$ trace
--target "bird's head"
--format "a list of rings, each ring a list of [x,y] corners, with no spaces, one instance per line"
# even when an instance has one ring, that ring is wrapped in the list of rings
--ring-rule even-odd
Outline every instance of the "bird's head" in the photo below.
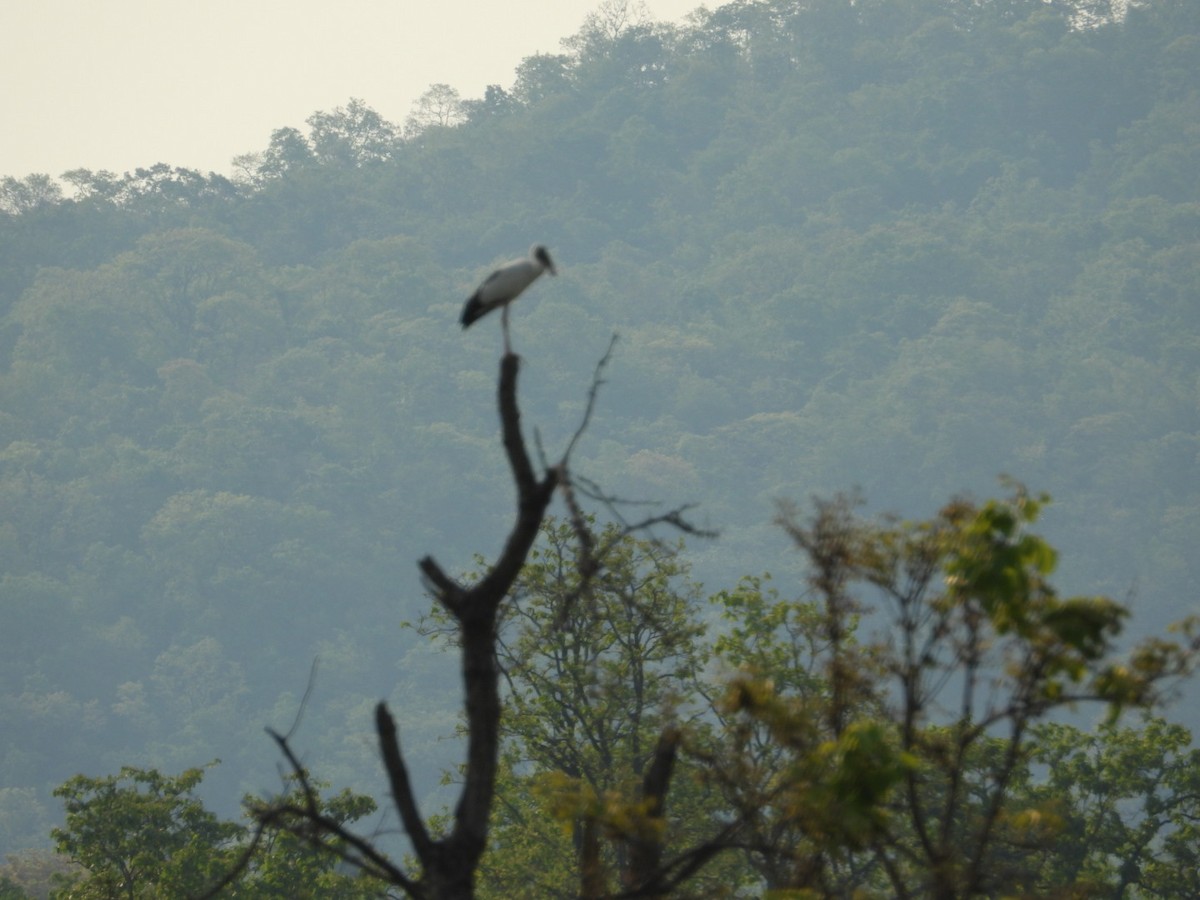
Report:
[[[557,275],[556,269],[546,247],[543,245],[537,244],[531,250],[531,256],[541,264],[552,275]]]

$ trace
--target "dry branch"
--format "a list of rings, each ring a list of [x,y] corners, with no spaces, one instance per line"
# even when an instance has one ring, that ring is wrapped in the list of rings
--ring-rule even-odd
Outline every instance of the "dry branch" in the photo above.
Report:
[[[376,707],[376,728],[393,800],[421,871],[415,879],[396,867],[371,843],[321,814],[317,795],[286,737],[272,733],[302,790],[303,803],[266,803],[251,811],[258,821],[254,846],[269,829],[286,830],[345,859],[372,876],[397,887],[416,900],[466,900],[473,897],[475,872],[486,846],[487,829],[494,799],[500,741],[501,706],[496,648],[499,610],[523,569],[556,491],[561,491],[583,548],[580,561],[581,591],[603,565],[606,546],[595,552],[595,543],[576,497],[576,482],[569,473],[570,456],[591,420],[603,374],[615,344],[615,336],[595,370],[583,418],[557,465],[546,465],[542,456],[541,475],[534,468],[522,433],[517,394],[519,357],[509,351],[501,358],[497,395],[503,445],[518,498],[515,518],[499,557],[476,583],[465,585],[450,578],[431,555],[418,562],[425,586],[456,623],[464,692],[467,748],[463,782],[448,834],[431,836],[421,816],[405,764],[396,723],[384,702]],[[678,735],[663,740],[647,778],[646,792],[652,792],[659,810],[665,797]],[[684,507],[625,527],[625,533],[662,522],[690,533],[701,533],[683,519]],[[662,848],[641,847],[640,865],[646,880],[654,881]],[[589,481],[583,495],[604,498]]]

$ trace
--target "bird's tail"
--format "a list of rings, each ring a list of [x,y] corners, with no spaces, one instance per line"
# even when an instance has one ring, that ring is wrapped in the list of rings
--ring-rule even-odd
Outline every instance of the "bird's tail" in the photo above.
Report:
[[[464,330],[468,327],[476,320],[482,316],[486,311],[478,295],[477,293],[469,299],[464,307],[461,317],[461,323]]]

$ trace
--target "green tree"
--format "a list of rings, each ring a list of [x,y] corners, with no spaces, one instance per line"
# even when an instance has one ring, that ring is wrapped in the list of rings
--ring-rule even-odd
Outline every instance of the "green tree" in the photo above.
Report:
[[[123,767],[117,775],[98,777],[75,775],[55,790],[55,796],[63,798],[66,814],[65,825],[51,831],[59,853],[69,857],[87,872],[64,891],[64,897],[114,900],[153,897],[178,897],[200,894],[233,866],[245,829],[236,823],[224,822],[208,811],[193,793],[204,776],[205,768],[188,769],[176,777],[134,767]]]
[[[221,820],[194,795],[205,773],[205,768],[189,769],[177,776],[165,776],[156,770],[123,767],[118,775],[95,778],[78,774],[54,791],[65,800],[66,826],[52,830],[59,854],[81,870],[56,877],[68,885],[56,895],[66,900],[120,900],[124,898],[175,898],[219,895],[259,898],[316,896],[347,900],[366,900],[383,893],[375,882],[336,871],[339,857],[286,830],[252,838],[244,825]],[[327,786],[300,776],[289,781],[280,805],[312,803],[315,813],[339,824],[351,823],[375,811],[373,799],[345,790],[329,798],[318,793]],[[249,814],[275,802],[247,796],[243,802]]]
[[[1024,856],[1011,850],[1050,839],[1055,810],[1022,790],[1040,744],[1035,727],[1057,711],[1088,701],[1105,705],[1113,721],[1124,707],[1153,708],[1161,702],[1163,682],[1191,671],[1197,648],[1195,621],[1184,625],[1184,641],[1146,640],[1120,659],[1114,642],[1129,611],[1107,597],[1060,597],[1048,580],[1058,560],[1050,545],[1029,530],[1045,500],[1018,489],[1008,498],[979,504],[955,500],[929,521],[911,523],[861,521],[845,499],[819,503],[807,520],[785,511],[784,525],[808,558],[810,588],[819,616],[805,623],[813,608],[737,600],[732,605],[750,609],[761,625],[721,646],[723,654],[746,669],[732,684],[723,709],[727,718],[745,717],[770,732],[765,754],[780,754],[771,793],[763,795],[759,776],[745,782],[749,792],[737,806],[749,835],[769,827],[794,832],[793,846],[768,846],[790,872],[788,887],[836,897],[852,887],[883,889],[898,897],[960,898],[1023,886],[1033,891],[1063,888],[1042,884]],[[879,629],[864,640],[856,618],[864,612],[864,587],[880,602],[867,621]],[[758,634],[784,634],[782,654]],[[786,673],[798,668],[818,677],[798,683]],[[736,797],[739,781],[717,770]],[[803,665],[791,660],[789,647],[798,649]]]
[[[62,200],[61,187],[47,174],[31,174],[22,179],[6,176],[0,180],[0,213],[19,215],[43,206],[59,204]]]
[[[271,136],[268,148],[264,153],[262,161],[258,171],[260,176],[266,179],[277,178],[303,169],[315,163],[316,157],[310,142],[297,129],[288,127],[275,130]]]
[[[318,161],[325,164],[355,167],[387,160],[392,154],[397,135],[396,128],[360,99],[352,98],[345,107],[337,107],[331,111],[314,113],[306,121],[310,128],[310,141],[313,153]]]
[[[517,76],[511,93],[519,102],[531,105],[543,102],[552,97],[567,91],[571,83],[574,64],[570,56],[563,54],[538,54],[524,59],[516,70]]]
[[[766,576],[744,578],[736,588],[713,596],[725,624],[712,646],[722,675],[733,680],[722,697],[720,684],[712,688],[714,721],[699,731],[692,751],[702,760],[701,781],[720,797],[726,816],[737,824],[735,841],[744,859],[745,882],[781,891],[819,878],[826,888],[853,884],[862,869],[850,855],[828,847],[831,823],[847,815],[848,797],[839,796],[834,786],[846,780],[833,778],[830,752],[846,711],[835,712],[831,690],[832,669],[840,672],[843,695],[857,694],[857,709],[864,722],[878,717],[882,710],[870,684],[882,674],[878,664],[855,640],[859,612],[841,592],[835,597],[836,611],[829,611],[815,598],[784,599]],[[787,773],[803,779],[807,795],[801,808],[798,788],[788,781]],[[796,761],[805,756],[824,765],[806,772]],[[817,774],[830,776],[828,783],[812,784]],[[853,692],[845,683],[848,673],[856,677]]]
[[[1108,721],[1089,731],[1056,722],[1037,726],[1032,737],[1031,761],[1045,775],[1018,786],[1022,802],[1045,811],[1050,839],[1024,851],[1034,857],[1038,882],[1047,889],[1070,883],[1104,897],[1183,897],[1200,895],[1200,749],[1192,746],[1192,734],[1184,727],[1153,715],[1132,727]]]
[[[236,894],[254,898],[279,898],[318,897],[333,900],[368,900],[384,896],[385,890],[374,880],[357,874],[339,871],[341,846],[335,843],[318,846],[304,836],[302,828],[293,831],[282,828],[262,833],[260,843],[250,845],[247,851],[252,855],[244,877],[232,884]],[[294,805],[307,810],[310,802],[316,804],[312,811],[331,822],[344,827],[373,813],[378,807],[373,799],[346,789],[330,797],[319,794],[328,785],[303,778],[290,777],[287,791],[281,800],[265,801],[261,798],[247,797],[242,802],[252,819],[262,808]]]
[[[650,839],[665,848],[693,842],[706,811],[684,778],[667,802],[668,816],[643,791],[647,776],[665,751],[661,736],[674,734],[681,721],[697,713],[696,687],[706,658],[697,611],[699,586],[689,581],[687,567],[674,549],[629,535],[612,523],[594,536],[603,568],[594,578],[584,578],[578,533],[569,522],[550,519],[543,525],[540,541],[520,575],[501,622],[497,653],[506,687],[500,779],[493,824],[494,844],[481,865],[480,896],[504,897],[533,884],[543,896],[598,896],[637,883],[636,848]]]

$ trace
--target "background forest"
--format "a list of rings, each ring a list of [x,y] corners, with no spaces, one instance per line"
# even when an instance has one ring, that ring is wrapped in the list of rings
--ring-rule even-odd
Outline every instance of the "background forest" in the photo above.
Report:
[[[140,765],[175,773],[220,758],[203,785],[212,806],[232,816],[243,793],[278,787],[273,748],[261,727],[289,728],[316,657],[319,671],[297,742],[320,779],[383,797],[369,710],[383,696],[401,713],[414,775],[429,794],[456,759],[454,662],[403,622],[429,609],[413,561],[431,550],[452,570],[494,551],[513,502],[497,441],[492,379],[501,341],[492,322],[461,332],[459,307],[481,274],[538,240],[550,246],[561,275],[526,294],[512,313],[526,419],[553,455],[579,424],[593,367],[615,331],[621,338],[575,469],[623,495],[695,504],[721,538],[686,547],[690,576],[713,594],[769,569],[784,592],[803,591],[801,556],[774,522],[776,501],[859,488],[870,508],[926,518],[956,492],[988,497],[1004,472],[1056,497],[1041,526],[1061,552],[1064,588],[1124,598],[1137,635],[1196,611],[1200,504],[1200,6],[1190,0],[1142,0],[1119,16],[1102,0],[766,0],[698,10],[684,26],[657,25],[622,4],[607,4],[555,53],[524,59],[513,83],[468,100],[434,85],[404,125],[385,122],[360,99],[274,134],[267,149],[239,157],[236,178],[157,165],[122,175],[90,171],[3,178],[0,206],[0,855],[45,845],[62,812],[51,791],[72,776]]]

